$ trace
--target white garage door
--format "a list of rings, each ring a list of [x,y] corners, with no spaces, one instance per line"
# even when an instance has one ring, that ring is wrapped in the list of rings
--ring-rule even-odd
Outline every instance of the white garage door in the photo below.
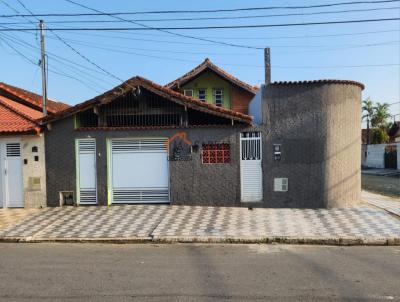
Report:
[[[111,170],[110,168],[111,176],[112,203],[165,203],[169,202],[168,157],[166,139],[116,139],[111,141]]]

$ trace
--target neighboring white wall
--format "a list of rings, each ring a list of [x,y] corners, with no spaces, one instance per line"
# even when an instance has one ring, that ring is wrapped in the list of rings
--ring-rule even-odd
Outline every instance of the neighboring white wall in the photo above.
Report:
[[[253,120],[254,124],[258,125],[262,124],[262,102],[261,104],[262,96],[261,98],[262,93],[262,89],[259,89],[258,91],[252,100],[250,101],[249,106],[249,115],[252,116],[253,116]]]
[[[395,143],[397,144],[376,144],[364,146],[367,148],[367,156],[364,162],[365,167],[376,168],[384,168],[385,166],[384,159],[385,147],[389,145],[397,145],[397,168],[400,169],[400,143]]]
[[[22,155],[22,169],[23,173],[24,195],[25,207],[29,208],[36,207],[46,207],[46,180],[45,163],[44,140],[44,134],[39,135],[27,135],[21,137]],[[32,151],[32,147],[37,147],[37,152]],[[35,156],[38,156],[38,161],[35,161]],[[27,160],[27,164],[24,164],[24,160]],[[36,183],[32,182],[36,179]]]

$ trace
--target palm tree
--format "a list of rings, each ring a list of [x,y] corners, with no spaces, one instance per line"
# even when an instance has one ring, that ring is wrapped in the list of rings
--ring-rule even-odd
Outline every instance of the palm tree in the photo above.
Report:
[[[388,127],[389,125],[388,120],[391,116],[389,112],[389,104],[385,103],[377,103],[374,107],[374,111],[373,115],[371,119],[371,124],[374,129],[374,133],[373,137],[374,143],[383,143],[388,142],[389,138],[388,133]]]
[[[366,119],[367,121],[367,146],[370,142],[369,143],[370,137],[370,121],[372,117],[374,114],[374,106],[372,101],[369,97],[361,103],[363,104],[362,108],[362,113],[364,113],[363,117],[362,115],[362,120]]]

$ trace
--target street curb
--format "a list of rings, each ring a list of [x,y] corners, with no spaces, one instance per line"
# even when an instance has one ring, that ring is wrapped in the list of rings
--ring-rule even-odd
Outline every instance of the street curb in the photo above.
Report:
[[[158,236],[153,238],[153,242],[158,243],[214,243],[237,244],[286,244],[309,245],[341,246],[400,246],[400,238],[365,238],[349,237],[327,238],[303,237],[305,238],[281,237],[261,237],[251,238],[219,237],[186,237],[164,236]]]
[[[245,237],[241,238],[233,237],[192,237],[159,236],[155,237],[114,238],[44,238],[22,237],[4,237],[0,238],[0,242],[9,243],[93,243],[116,244],[137,244],[154,243],[163,244],[186,243],[223,244],[285,244],[308,245],[339,246],[400,246],[400,238],[365,238],[349,237],[327,238],[303,237],[305,238],[281,237]]]

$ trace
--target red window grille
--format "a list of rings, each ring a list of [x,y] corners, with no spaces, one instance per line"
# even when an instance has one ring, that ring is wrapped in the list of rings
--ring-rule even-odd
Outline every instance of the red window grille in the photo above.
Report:
[[[202,163],[205,164],[211,164],[230,163],[230,145],[226,143],[220,143],[218,144],[203,144],[202,147]]]

